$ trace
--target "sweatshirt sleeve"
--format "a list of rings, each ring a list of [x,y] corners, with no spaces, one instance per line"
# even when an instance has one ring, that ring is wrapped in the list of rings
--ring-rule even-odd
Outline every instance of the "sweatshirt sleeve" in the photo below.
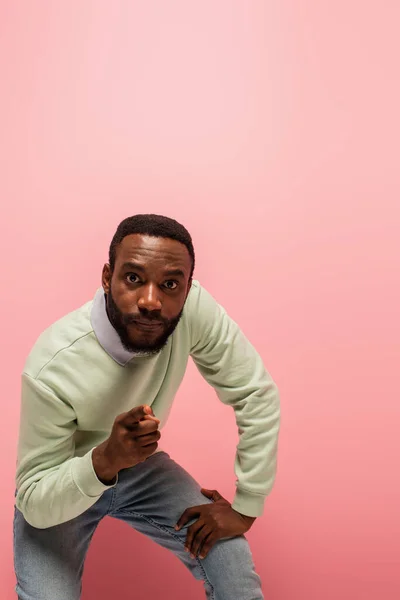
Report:
[[[255,517],[262,515],[265,499],[272,489],[276,473],[277,451],[280,416],[280,407],[278,389],[264,366],[260,356],[238,326],[206,290],[200,286],[198,294],[193,296],[190,317],[192,341],[191,356],[202,376],[215,390],[220,400],[234,409],[239,435],[234,469],[237,478],[235,495],[232,505],[234,509],[243,514]]]
[[[92,449],[83,457],[74,457],[74,434],[77,426],[75,413],[72,407],[45,384],[23,372],[22,383],[20,427],[17,458],[16,485],[17,489],[16,506],[23,514],[27,522],[36,528],[43,529],[63,523],[80,515],[97,501],[104,491],[115,485],[108,486],[99,481],[93,467],[92,458]]]

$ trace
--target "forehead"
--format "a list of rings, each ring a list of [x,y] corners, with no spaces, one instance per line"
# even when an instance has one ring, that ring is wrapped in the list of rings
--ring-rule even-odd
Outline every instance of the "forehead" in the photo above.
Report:
[[[133,234],[125,237],[117,248],[116,261],[117,265],[122,265],[126,262],[133,261],[139,263],[144,267],[156,267],[175,266],[189,271],[191,264],[191,258],[185,245],[175,240],[168,238],[156,237],[140,234]]]

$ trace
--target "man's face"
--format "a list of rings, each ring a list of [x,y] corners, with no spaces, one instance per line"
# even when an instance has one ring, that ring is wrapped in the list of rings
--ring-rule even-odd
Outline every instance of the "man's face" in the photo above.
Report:
[[[117,249],[114,271],[111,275],[109,264],[104,265],[102,278],[103,288],[105,292],[108,317],[118,334],[124,347],[131,352],[148,352],[154,354],[160,352],[175,329],[181,317],[185,301],[191,286],[190,274],[192,265],[192,260],[185,245],[172,239],[136,234],[125,237]]]

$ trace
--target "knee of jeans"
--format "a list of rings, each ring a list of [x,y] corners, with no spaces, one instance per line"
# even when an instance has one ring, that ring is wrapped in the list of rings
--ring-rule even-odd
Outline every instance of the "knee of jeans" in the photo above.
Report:
[[[233,538],[227,538],[217,541],[208,553],[208,554],[203,561],[209,558],[213,561],[222,562],[225,564],[234,564],[238,569],[242,566],[245,568],[253,564],[253,559],[249,544],[244,535],[240,535]]]
[[[212,587],[218,597],[230,598],[232,600],[246,600],[244,599],[260,600],[264,598],[261,589],[261,580],[255,569],[253,559],[247,539],[243,536],[238,537],[219,540],[211,549],[205,558],[200,560],[202,568],[204,572],[204,581]]]

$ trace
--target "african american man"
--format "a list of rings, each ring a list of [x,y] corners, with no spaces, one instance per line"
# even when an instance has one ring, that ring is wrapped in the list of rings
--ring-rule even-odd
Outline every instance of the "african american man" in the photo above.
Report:
[[[14,550],[17,594],[20,600],[79,600],[85,557],[96,528],[105,515],[119,519],[174,553],[204,586],[208,600],[262,600],[261,580],[256,571],[245,534],[262,513],[265,500],[275,481],[280,414],[278,390],[257,352],[224,309],[194,277],[195,255],[190,234],[180,223],[168,217],[148,214],[131,216],[120,223],[109,247],[109,262],[103,266],[101,286],[90,301],[55,322],[39,336],[26,361],[22,375],[21,411],[17,461],[14,530]],[[175,396],[185,374],[189,356],[222,402],[234,409],[239,436],[235,461],[236,489],[232,504],[215,490],[204,489],[158,445],[161,429],[165,425]]]

